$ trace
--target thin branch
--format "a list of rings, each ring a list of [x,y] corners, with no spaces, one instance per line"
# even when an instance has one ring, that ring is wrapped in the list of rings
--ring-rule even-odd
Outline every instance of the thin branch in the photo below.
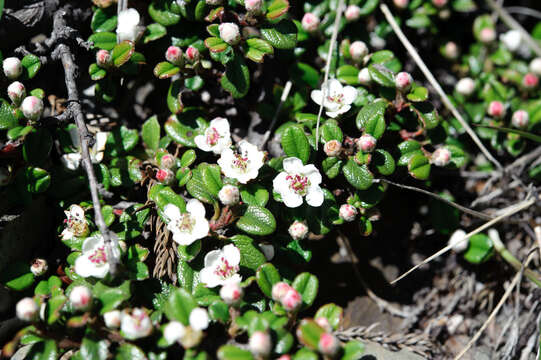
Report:
[[[497,168],[501,170],[502,166],[491,154],[486,148],[481,141],[456,108],[452,103],[440,85],[410,42],[401,30],[386,4],[381,4],[380,8],[395,33],[404,46],[430,83],[434,88],[441,98],[446,107],[460,123],[461,125],[483,153]]]
[[[85,120],[79,100],[79,96],[75,79],[78,71],[74,61],[74,57],[68,45],[64,43],[59,43],[56,47],[52,54],[52,58],[61,61],[65,72],[65,81],[68,94],[68,106],[66,110],[75,121],[80,139],[83,166],[87,174],[94,211],[95,217],[95,222],[104,240],[106,248],[107,258],[111,268],[111,273],[114,274],[118,265],[116,237],[115,234],[109,231],[105,223],[101,209],[99,194],[99,183],[94,172],[94,168],[90,156],[89,149],[90,143],[95,141],[86,128]],[[67,13],[63,8],[55,14],[53,26],[55,30],[68,28],[63,17]]]
[[[518,6],[513,6],[515,7],[507,7],[503,9],[507,11],[507,12],[512,13],[524,15],[534,17],[538,19],[541,19],[541,12],[530,8]]]
[[[455,246],[465,241],[474,235],[493,225],[506,218],[530,206],[535,203],[536,199],[535,197],[531,197],[528,199],[526,199],[517,204],[512,205],[505,209],[505,213],[491,220],[467,234],[466,234],[462,240],[455,244],[449,245],[445,247],[413,267],[390,283],[393,284],[399,281],[414,271],[418,268],[428,263],[434,259],[442,255],[450,250]]]
[[[316,142],[315,147],[316,151],[318,150],[319,136],[319,131],[320,121],[323,109],[324,99],[326,98],[329,85],[327,83],[329,77],[332,55],[337,38],[338,30],[343,11],[344,11],[344,0],[339,0],[336,12],[336,17],[333,26],[333,30],[330,42],[326,61],[324,79],[323,84],[327,86],[322,86],[322,99],[318,113],[316,128],[316,136],[315,138]]]
[[[292,82],[288,80],[286,83],[281,96],[280,101],[280,102],[269,127],[267,131],[266,131],[264,135],[260,146],[260,150],[264,149],[266,144],[269,139],[271,132],[275,125],[278,118],[280,112],[285,101],[286,101],[292,86]]]
[[[521,33],[522,38],[528,45],[533,52],[539,57],[541,57],[541,47],[530,35],[509,13],[493,0],[487,0],[488,5],[499,15],[502,20],[508,27],[512,29],[517,30]]]

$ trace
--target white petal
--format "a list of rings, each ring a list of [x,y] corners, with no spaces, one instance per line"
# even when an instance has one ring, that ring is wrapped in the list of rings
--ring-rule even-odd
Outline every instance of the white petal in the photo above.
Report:
[[[318,185],[322,182],[322,178],[321,175],[318,170],[313,164],[309,164],[309,165],[304,166],[302,173],[306,176],[307,176],[312,186],[314,185]]]
[[[332,118],[335,118],[343,112],[340,112],[340,110],[337,111],[326,111],[326,115]]]
[[[294,174],[299,172],[303,167],[303,164],[301,160],[295,157],[290,157],[283,160],[283,167],[286,172]]]
[[[323,94],[321,90],[313,90],[311,93],[311,98],[316,104],[321,105],[323,100],[322,98]]]
[[[94,264],[85,256],[84,255],[80,255],[75,261],[74,268],[76,269],[74,269],[77,274],[82,277],[88,277],[92,276]]]
[[[238,274],[235,274],[225,280],[223,283],[240,283],[242,281],[242,277]]]
[[[97,235],[86,238],[84,242],[83,241],[82,250],[83,254],[90,252],[94,252],[98,247],[104,246],[104,240],[102,236],[100,235]]]
[[[218,262],[219,262],[222,255],[223,255],[221,250],[213,250],[208,252],[205,256],[204,260],[204,264],[205,268],[210,267],[215,267]]]
[[[199,239],[203,238],[207,236],[209,231],[209,224],[206,218],[198,218],[192,231],[192,234],[194,238]]]
[[[178,207],[172,204],[167,204],[164,208],[164,215],[169,219],[170,223],[171,221],[179,219],[182,216]]]
[[[348,112],[351,108],[351,105],[344,105],[338,109],[337,112],[340,114]]]
[[[198,239],[191,233],[184,232],[180,232],[176,231],[178,232],[173,232],[173,240],[179,244],[180,245],[186,246],[190,245]]]
[[[286,177],[289,175],[285,172],[281,172],[274,178],[273,183],[273,187],[274,191],[275,191],[281,195],[287,192],[289,186]]]
[[[214,127],[216,129],[220,136],[228,136],[230,132],[230,126],[228,120],[225,118],[220,117],[213,119],[210,123],[210,127]]]
[[[98,132],[96,135],[95,143],[93,148],[95,149],[96,153],[105,151],[108,134],[107,132]]]
[[[197,135],[194,139],[194,141],[196,145],[199,149],[204,151],[207,152],[211,151],[211,148],[206,141],[206,136],[202,135]]]
[[[347,86],[342,89],[344,97],[343,99],[343,103],[347,105],[353,103],[357,97],[358,94],[357,89],[351,86]]]
[[[68,169],[73,171],[79,168],[81,159],[82,159],[82,155],[81,154],[77,152],[78,153],[71,153],[62,155],[61,160],[62,164]]]
[[[295,193],[290,191],[284,194],[280,194],[282,195],[282,199],[287,207],[294,208],[301,206],[303,202],[303,199],[301,195]]]
[[[241,255],[239,250],[235,245],[231,244],[225,246],[222,250],[226,259],[231,266],[235,266],[239,264],[240,262]]]
[[[249,159],[255,155],[255,154],[259,152],[258,148],[254,145],[245,140],[242,140],[238,145],[240,154],[247,154]]]
[[[220,155],[225,149],[230,147],[231,145],[231,139],[229,135],[227,137],[223,137],[219,139],[217,143],[212,149],[212,150],[216,155]]]
[[[68,229],[67,228],[63,230],[61,234],[62,240],[64,240],[64,241],[72,239],[74,237],[74,233]]]
[[[328,82],[327,92],[326,93],[327,95],[334,96],[342,93],[343,89],[343,87],[341,83],[336,79],[330,79]],[[323,85],[322,88],[323,90]]]
[[[186,208],[187,212],[192,216],[197,219],[200,218],[205,218],[205,213],[206,213],[205,209],[203,205],[199,200],[195,199],[190,199],[187,203]]]
[[[83,209],[78,205],[71,205],[69,209],[70,209],[69,213],[71,217],[73,217],[79,220],[83,220],[84,218],[85,213]]]
[[[310,206],[317,207],[321,206],[324,200],[324,194],[322,190],[319,186],[309,187],[306,197],[306,201]]]
[[[221,281],[218,276],[214,273],[214,268],[209,268],[205,267],[200,271],[199,276],[200,281],[207,287],[212,288],[217,286],[220,285]]]
[[[136,9],[132,8],[130,8],[120,12],[118,16],[118,27],[130,27],[138,25],[138,24],[140,20],[140,16]]]

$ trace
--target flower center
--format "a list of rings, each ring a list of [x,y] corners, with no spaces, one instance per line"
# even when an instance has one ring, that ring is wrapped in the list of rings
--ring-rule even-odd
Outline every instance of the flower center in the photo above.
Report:
[[[332,95],[328,95],[327,97],[328,101],[333,102],[340,104],[342,104],[344,95],[342,94],[334,94]]]
[[[233,166],[242,171],[246,171],[248,166],[248,157],[246,156],[242,156],[242,155],[237,153],[236,155],[235,153],[235,158],[233,161]]]
[[[178,229],[182,232],[191,232],[193,229],[195,225],[196,221],[190,214],[186,213],[187,214],[181,214],[181,218],[176,221],[176,225]]]
[[[306,176],[296,174],[294,175],[288,175],[285,179],[289,181],[289,185],[292,190],[296,193],[303,196],[306,195],[307,189],[310,185],[310,182]]]
[[[212,146],[216,145],[219,139],[220,139],[220,135],[217,130],[213,127],[206,130],[206,140],[208,144]]]
[[[93,263],[98,265],[105,264],[107,261],[107,257],[104,246],[101,246],[96,249],[93,254],[89,256],[89,260]]]
[[[237,272],[238,272],[239,268],[238,266],[233,266],[229,265],[228,261],[225,257],[221,257],[221,265],[217,266],[214,272],[217,276],[219,276],[222,280],[226,280],[226,279],[231,277],[232,276]]]
[[[65,221],[69,230],[75,235],[75,236],[80,237],[85,235],[88,229],[88,226],[85,220],[81,220],[76,218],[71,217],[66,220]]]

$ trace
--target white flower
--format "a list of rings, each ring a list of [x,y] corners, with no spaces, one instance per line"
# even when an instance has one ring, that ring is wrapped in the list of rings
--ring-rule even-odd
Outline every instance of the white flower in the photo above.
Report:
[[[89,288],[85,286],[75,286],[71,291],[69,296],[69,300],[72,306],[76,310],[80,310],[84,311],[84,310],[88,309],[91,304],[92,298],[92,294]]]
[[[217,162],[225,176],[236,179],[241,183],[244,184],[258,176],[258,170],[263,166],[264,154],[263,152],[258,150],[258,147],[244,140],[238,144],[238,151],[236,152],[229,148],[222,151],[220,159]]]
[[[64,166],[70,170],[75,170],[79,168],[82,158],[80,141],[78,131],[76,127],[72,127],[69,131],[69,134],[73,145],[77,150],[77,152],[62,155],[61,160]],[[93,164],[100,163],[103,159],[107,140],[108,132],[98,132],[95,136],[95,142],[92,148],[89,149],[90,157]]]
[[[240,302],[242,298],[243,294],[243,290],[239,283],[235,282],[230,282],[223,285],[220,290],[220,296],[225,303],[229,305],[234,305]]]
[[[186,331],[186,329],[184,325],[177,321],[171,321],[171,322],[167,324],[164,328],[163,332],[163,336],[169,345],[170,344],[171,344],[178,341],[185,335]]]
[[[230,45],[234,45],[238,43],[240,40],[240,33],[238,25],[234,23],[227,22],[219,25],[219,28],[218,28],[220,36],[221,39]]]
[[[509,31],[505,33],[500,35],[500,39],[504,45],[508,50],[512,52],[516,52],[520,47],[522,43],[522,37],[520,31],[516,30],[509,30]]]
[[[18,319],[25,321],[30,321],[34,320],[37,316],[39,310],[37,304],[31,297],[27,297],[20,300],[16,305],[16,314]]]
[[[475,88],[475,83],[473,79],[469,77],[465,77],[465,78],[460,79],[455,86],[455,90],[460,94],[464,96],[469,96],[474,92]]]
[[[87,221],[85,217],[84,210],[79,206],[74,204],[66,211],[64,211],[67,219],[65,221],[66,227],[61,234],[62,240],[65,241],[70,240],[74,237],[84,237],[88,235],[89,230]]]
[[[96,235],[87,238],[82,245],[82,253],[75,261],[75,271],[79,276],[86,277],[104,278],[109,271],[110,266],[107,257],[104,239],[102,235]]]
[[[186,209],[187,213],[181,213],[178,207],[172,204],[167,204],[164,209],[164,215],[168,218],[167,229],[173,233],[173,240],[181,245],[189,245],[199,239],[206,237],[209,231],[209,224],[205,216],[206,211],[202,203],[196,199],[191,199],[187,202]]]
[[[32,263],[30,269],[34,276],[40,276],[46,273],[48,269],[48,264],[46,260],[40,258],[36,258]]]
[[[270,353],[272,349],[272,344],[270,336],[267,332],[259,331],[255,331],[250,337],[248,346],[251,353],[256,356],[261,357],[267,357]]]
[[[3,60],[3,69],[4,73],[7,78],[12,80],[18,78],[22,73],[22,66],[21,62],[18,58],[14,57],[10,57]]]
[[[452,246],[452,249],[456,252],[462,252],[466,250],[468,248],[469,244],[469,240],[462,240],[466,237],[466,232],[461,229],[457,229],[451,236],[448,242],[448,245]]]
[[[120,42],[125,40],[134,41],[136,40],[138,33],[137,27],[140,21],[140,16],[136,9],[130,8],[120,12],[118,16],[118,23],[116,31],[118,40]]]
[[[303,202],[303,197],[305,197],[307,202],[310,206],[317,207],[321,206],[324,200],[324,194],[320,186],[322,179],[321,175],[318,170],[313,164],[303,165],[301,160],[295,157],[284,158],[283,165],[284,171],[277,175],[273,181],[273,188],[281,197],[286,206],[293,208],[300,206]]]
[[[217,117],[210,122],[209,127],[205,131],[203,135],[198,135],[193,139],[198,148],[204,151],[208,152],[212,151],[216,154],[221,154],[223,150],[231,146],[230,126],[228,120],[221,117]]]
[[[204,267],[200,273],[200,280],[207,287],[211,288],[231,282],[241,282],[241,276],[237,273],[239,270],[240,257],[241,257],[239,249],[232,244],[228,244],[220,250],[214,250],[207,253],[204,259]]]
[[[148,315],[144,309],[140,308],[134,308],[131,313],[127,310],[123,311],[121,315],[121,330],[126,338],[130,340],[133,340],[148,336],[152,331],[152,324],[150,319]]]
[[[220,191],[219,190],[218,196],[220,200],[224,205],[229,206],[235,205],[240,202],[238,201],[240,200],[239,189],[237,186],[231,185],[224,185]]]
[[[107,327],[112,329],[119,328],[121,323],[121,312],[118,310],[113,310],[103,314],[104,322],[106,326]]]
[[[302,222],[298,221],[294,221],[290,226],[288,229],[288,231],[290,235],[293,239],[300,240],[306,238],[308,234],[308,230],[309,230],[306,224]]]
[[[372,81],[368,68],[362,68],[359,72],[358,76],[358,80],[360,84],[365,85],[369,85]]]
[[[326,109],[326,114],[330,117],[334,118],[350,110],[352,104],[355,100],[357,96],[357,90],[351,86],[343,86],[337,79],[331,79],[327,82],[322,84],[321,90],[313,90],[311,93],[311,99],[318,105],[323,105]],[[323,99],[323,89],[325,89],[325,99]]]
[[[512,121],[512,125],[518,128],[526,128],[529,122],[529,113],[524,110],[518,110],[513,113],[511,121]]]
[[[541,57],[536,57],[538,58],[535,58],[530,62],[529,67],[530,71],[539,76],[541,75]]]
[[[203,308],[197,307],[191,311],[189,318],[190,327],[195,330],[200,330],[198,331],[204,330],[208,327],[209,323],[209,318],[207,310]]]
[[[14,104],[19,104],[21,101],[26,95],[25,87],[21,82],[15,81],[8,86],[7,90],[8,96]]]
[[[437,149],[436,149],[432,155],[431,160],[432,163],[437,166],[442,166],[440,167],[446,166],[450,162],[452,155],[450,151],[445,147],[441,147]]]
[[[32,120],[36,120],[40,117],[42,113],[44,108],[43,101],[39,98],[35,96],[26,96],[23,101],[20,108],[25,118]]]
[[[358,212],[356,208],[352,205],[348,204],[342,204],[339,210],[339,215],[344,221],[349,222],[354,221]]]

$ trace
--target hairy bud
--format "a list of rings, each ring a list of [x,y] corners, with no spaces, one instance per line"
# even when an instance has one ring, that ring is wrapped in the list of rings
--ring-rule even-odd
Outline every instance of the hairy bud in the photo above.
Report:
[[[223,23],[219,25],[219,31],[221,39],[227,43],[231,45],[236,45],[240,40],[240,34],[238,25],[234,23]]]
[[[312,33],[318,30],[319,24],[320,24],[320,20],[317,16],[312,13],[305,13],[302,19],[301,24],[303,29],[307,32]]]
[[[13,80],[18,78],[22,73],[22,66],[21,62],[18,58],[14,57],[8,57],[10,58],[6,58],[3,62],[3,69],[5,76],[9,79]]]
[[[356,208],[352,205],[348,204],[342,204],[339,210],[339,214],[340,218],[347,222],[351,222],[351,221],[355,220],[356,217],[358,212]]]
[[[44,108],[43,101],[39,98],[35,96],[29,96],[23,99],[21,106],[21,110],[26,118],[32,120],[36,120],[40,117],[42,113]]]
[[[183,53],[182,49],[176,46],[169,46],[166,51],[165,56],[166,60],[171,63],[178,66],[182,66],[184,61],[183,57]]]
[[[26,96],[26,92],[25,87],[21,82],[16,81],[12,83],[7,87],[8,96],[13,103],[17,105],[21,103],[22,99]]]
[[[298,240],[306,238],[308,234],[308,227],[304,223],[299,221],[295,221],[295,222],[291,224],[288,230],[289,233],[292,238]]]

